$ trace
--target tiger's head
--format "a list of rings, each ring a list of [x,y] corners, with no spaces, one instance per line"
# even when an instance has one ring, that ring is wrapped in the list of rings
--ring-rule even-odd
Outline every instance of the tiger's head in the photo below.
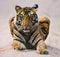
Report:
[[[16,18],[17,24],[21,26],[23,30],[23,32],[30,32],[31,29],[33,25],[37,22],[38,22],[38,17],[36,13],[36,11],[38,7],[38,5],[36,4],[32,7],[25,7],[23,8],[17,5],[16,7],[15,5],[16,14],[17,12]]]

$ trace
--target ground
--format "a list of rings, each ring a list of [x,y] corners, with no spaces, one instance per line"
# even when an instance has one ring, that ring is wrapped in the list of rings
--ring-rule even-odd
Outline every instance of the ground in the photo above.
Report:
[[[60,0],[48,0],[50,1],[46,0],[28,0],[30,1],[24,0],[12,0],[14,1],[10,0],[0,0],[0,57],[18,57],[16,56],[21,57],[60,57],[60,31],[59,33],[60,29]],[[9,27],[8,23],[9,25],[8,21],[10,17],[15,16],[16,12],[15,11],[15,7],[14,9],[15,5],[19,5],[23,7],[26,6],[31,6],[32,8],[33,4],[38,4],[39,6],[38,10],[37,11],[38,16],[39,18],[44,17],[44,16],[49,18],[51,22],[50,27],[50,31],[48,36],[45,42],[46,42],[47,46],[48,46],[48,50],[49,54],[47,55],[43,55],[39,54],[34,50],[26,50],[20,51],[14,50],[12,46],[11,45],[13,40],[10,33],[9,28]]]

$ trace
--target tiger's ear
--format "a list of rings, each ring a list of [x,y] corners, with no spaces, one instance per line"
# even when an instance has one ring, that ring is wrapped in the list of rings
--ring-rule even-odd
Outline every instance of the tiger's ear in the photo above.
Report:
[[[16,5],[15,8],[16,12],[17,12],[21,9],[22,9],[20,6]]]
[[[38,8],[38,4],[34,4],[32,8],[37,9]]]

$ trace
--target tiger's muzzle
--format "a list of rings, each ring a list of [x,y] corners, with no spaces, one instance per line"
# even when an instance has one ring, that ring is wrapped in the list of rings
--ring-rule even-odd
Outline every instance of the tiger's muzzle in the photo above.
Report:
[[[23,32],[28,33],[31,31],[31,26],[28,25],[27,27],[26,25],[21,28],[23,28]]]

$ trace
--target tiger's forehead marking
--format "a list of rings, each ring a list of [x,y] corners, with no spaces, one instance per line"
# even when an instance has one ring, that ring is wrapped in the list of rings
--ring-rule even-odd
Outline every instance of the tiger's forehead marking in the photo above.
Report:
[[[23,7],[25,8],[21,8],[18,12],[17,15],[18,15],[22,12],[30,12],[28,11],[32,12],[30,11],[35,12],[35,9],[30,7]]]
[[[28,11],[36,12],[34,8],[30,7],[26,7],[22,9],[24,10],[22,11],[27,11],[30,12]]]

